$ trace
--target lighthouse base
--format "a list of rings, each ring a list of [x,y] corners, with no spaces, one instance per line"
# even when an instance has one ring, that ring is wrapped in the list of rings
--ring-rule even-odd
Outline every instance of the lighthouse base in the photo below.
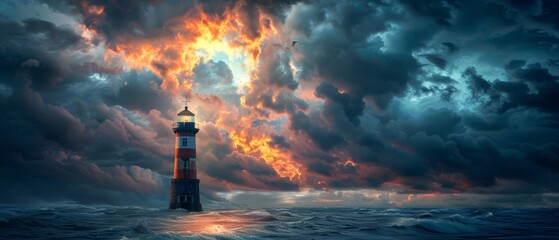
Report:
[[[200,202],[199,191],[199,179],[173,179],[171,182],[171,187],[170,198],[169,209],[175,209],[180,208],[195,212],[202,212],[202,206]]]

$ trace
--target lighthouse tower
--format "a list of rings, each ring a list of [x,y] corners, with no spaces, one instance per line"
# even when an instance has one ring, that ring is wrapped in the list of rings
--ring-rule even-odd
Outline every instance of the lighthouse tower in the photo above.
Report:
[[[202,211],[199,194],[199,179],[197,179],[196,170],[196,150],[195,137],[199,130],[195,126],[194,115],[186,106],[184,110],[177,114],[177,122],[173,124],[173,130],[176,136],[175,141],[174,173],[171,185],[169,209],[183,208],[192,211]]]

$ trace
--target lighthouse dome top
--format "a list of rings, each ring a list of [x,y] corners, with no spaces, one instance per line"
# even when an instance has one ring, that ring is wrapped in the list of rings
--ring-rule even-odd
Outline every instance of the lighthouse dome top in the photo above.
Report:
[[[195,114],[188,110],[188,107],[185,107],[185,109],[177,114],[179,116],[195,116]]]

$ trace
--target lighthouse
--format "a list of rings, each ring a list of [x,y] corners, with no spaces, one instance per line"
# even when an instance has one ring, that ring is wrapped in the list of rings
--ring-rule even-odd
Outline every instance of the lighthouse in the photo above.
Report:
[[[175,146],[174,169],[173,180],[172,178],[171,185],[169,209],[173,209],[180,208],[198,212],[202,210],[199,194],[199,179],[197,179],[196,168],[196,135],[199,130],[195,125],[194,118],[195,114],[188,110],[188,106],[186,106],[183,111],[177,114],[177,122],[173,124],[173,130],[175,134]]]

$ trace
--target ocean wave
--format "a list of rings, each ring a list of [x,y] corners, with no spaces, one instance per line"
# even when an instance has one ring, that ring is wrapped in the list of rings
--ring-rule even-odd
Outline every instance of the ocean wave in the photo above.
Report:
[[[425,219],[407,218],[403,218],[396,221],[393,226],[396,227],[413,227],[425,230],[426,231],[437,233],[472,233],[478,231],[475,227],[467,224],[455,221],[441,219],[437,220]]]
[[[147,225],[147,222],[143,221],[141,221],[136,224],[132,226],[131,226],[130,230],[135,234],[151,234],[153,233],[152,229],[151,231]]]
[[[422,213],[418,215],[418,218],[433,218],[433,214],[432,214],[428,212],[424,213]]]
[[[281,211],[273,215],[284,217],[299,217],[294,214],[288,211],[284,210],[285,211]]]
[[[334,209],[319,208],[269,209],[237,209],[213,211],[209,210],[199,213],[190,213],[186,211],[135,207],[85,206],[34,208],[0,208],[0,239],[57,239],[61,238],[82,239],[177,239],[185,238],[194,239],[262,239],[277,238],[300,239],[362,239],[379,238],[383,239],[420,238],[455,238],[467,236],[474,238],[504,238],[508,237],[523,238],[555,238],[559,236],[559,228],[556,224],[559,220],[559,215],[555,209],[371,209],[364,208]]]
[[[486,212],[483,217],[473,216],[466,216],[456,213],[435,219],[435,215],[428,213],[422,213],[417,216],[417,218],[400,218],[396,220],[393,226],[398,227],[415,227],[426,231],[438,233],[472,233],[481,231],[483,227],[489,223],[482,218],[484,218],[492,216],[493,212]],[[438,213],[444,213],[443,211]]]

